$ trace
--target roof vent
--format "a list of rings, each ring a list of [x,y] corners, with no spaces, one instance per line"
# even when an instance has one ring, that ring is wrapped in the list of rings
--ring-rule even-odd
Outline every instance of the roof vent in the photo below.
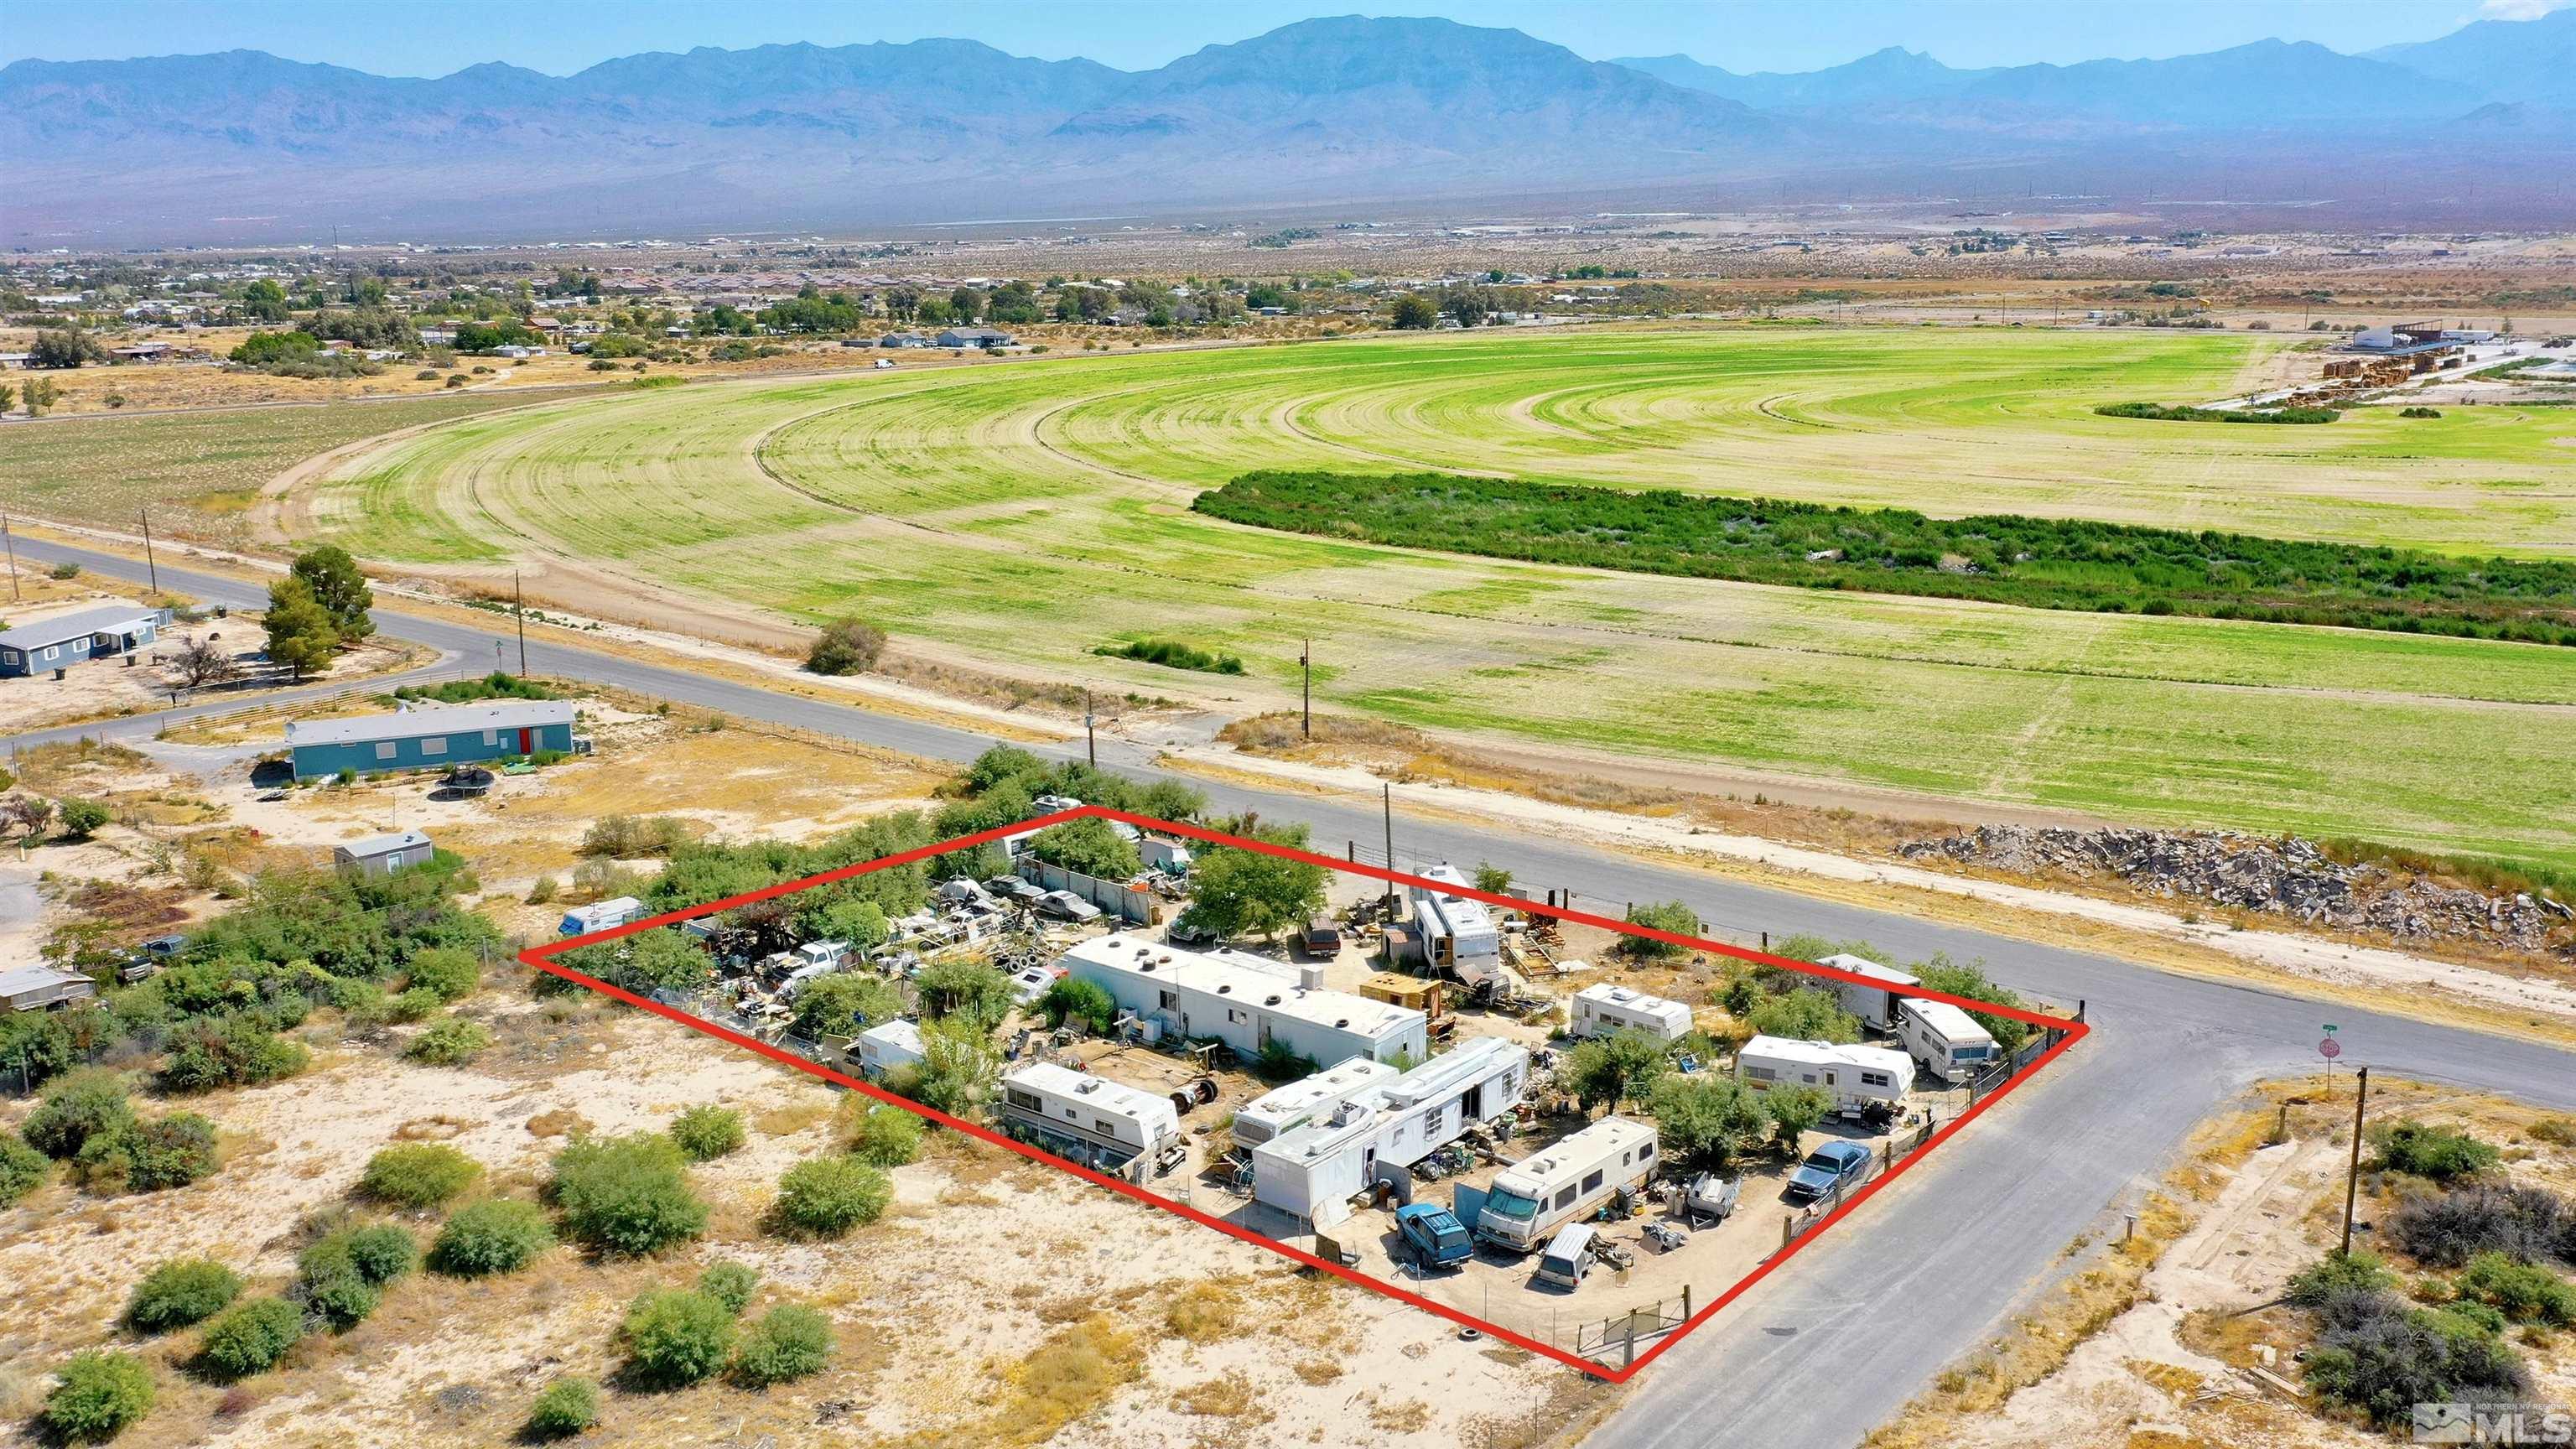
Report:
[[[1335,1024],[1337,1028],[1347,1028],[1350,1023],[1348,1018],[1342,1018],[1337,1020]]]
[[[1281,997],[1275,993],[1265,998],[1265,1005],[1275,1006],[1281,1003]]]
[[[1151,962],[1146,962],[1139,967],[1140,971],[1146,973],[1152,973],[1155,969],[1155,964]]]
[[[1217,994],[1230,994],[1232,988],[1230,983],[1226,984],[1221,984],[1217,989]]]

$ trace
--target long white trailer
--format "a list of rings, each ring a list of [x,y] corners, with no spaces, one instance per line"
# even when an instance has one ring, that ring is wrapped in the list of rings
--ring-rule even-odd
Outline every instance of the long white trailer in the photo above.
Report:
[[[1656,1137],[1651,1126],[1611,1116],[1498,1173],[1479,1210],[1474,1228],[1478,1237],[1513,1252],[1530,1252],[1543,1245],[1558,1227],[1583,1218],[1622,1188],[1642,1186],[1656,1170]]]
[[[1886,1047],[1812,1041],[1757,1035],[1745,1044],[1737,1056],[1738,1078],[1758,1091],[1784,1085],[1814,1086],[1828,1093],[1838,1114],[1860,1115],[1874,1110],[1901,1111],[1913,1076],[1913,1062],[1905,1052]]]
[[[1500,931],[1485,903],[1454,893],[1470,884],[1456,868],[1443,862],[1422,872],[1423,877],[1454,889],[1446,891],[1407,886],[1415,924],[1422,938],[1425,956],[1435,972],[1447,972],[1470,986],[1500,979],[1502,972]]]
[[[1251,1149],[1280,1136],[1320,1116],[1329,1116],[1333,1108],[1370,1088],[1396,1079],[1402,1074],[1395,1066],[1363,1058],[1357,1058],[1269,1092],[1235,1112],[1231,1135],[1238,1146]]]
[[[1419,1061],[1428,1055],[1428,1025],[1425,1013],[1323,987],[1322,967],[1297,967],[1225,948],[1200,953],[1126,933],[1089,939],[1070,948],[1060,960],[1074,978],[1092,982],[1107,990],[1121,1010],[1187,1039],[1220,1039],[1248,1062],[1274,1043],[1325,1068],[1359,1057],[1385,1062],[1401,1057]]]
[[[1002,1075],[997,1117],[1013,1134],[1097,1170],[1142,1183],[1149,1174],[1166,1171],[1186,1154],[1176,1111],[1168,1098],[1051,1063],[1034,1063]]]
[[[1589,986],[1576,993],[1569,1004],[1568,1034],[1578,1039],[1610,1035],[1623,1030],[1640,1031],[1660,1041],[1674,1042],[1692,1031],[1692,1013],[1685,1004],[1606,981]]]
[[[1298,1126],[1252,1148],[1255,1200],[1324,1228],[1348,1216],[1350,1200],[1367,1191],[1383,1166],[1409,1168],[1479,1123],[1516,1107],[1528,1081],[1529,1054],[1524,1047],[1496,1038],[1477,1038],[1404,1074],[1340,1098]]]

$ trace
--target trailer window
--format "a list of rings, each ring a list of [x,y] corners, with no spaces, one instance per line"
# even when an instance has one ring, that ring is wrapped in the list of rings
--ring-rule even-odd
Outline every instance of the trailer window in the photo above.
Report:
[[[1117,1124],[1113,1119],[1095,1118],[1095,1130],[1100,1134],[1114,1139],[1118,1137]]]
[[[1556,1209],[1563,1209],[1571,1206],[1578,1190],[1570,1184],[1558,1194],[1553,1205]]]
[[[1039,1098],[1034,1094],[1018,1088],[1008,1088],[1006,1092],[1006,1099],[1010,1105],[1028,1110],[1042,1110],[1042,1104]]]
[[[1589,1193],[1599,1188],[1604,1180],[1604,1171],[1596,1170],[1584,1178],[1581,1185],[1583,1192]]]
[[[396,742],[386,741],[375,744],[375,758],[382,760],[390,760],[396,757],[398,746]]]
[[[1653,1160],[1656,1149],[1656,1143],[1648,1142],[1641,1149],[1638,1156],[1641,1161]]]
[[[444,755],[447,751],[448,745],[446,737],[442,736],[423,737],[420,743],[420,753],[425,756]]]

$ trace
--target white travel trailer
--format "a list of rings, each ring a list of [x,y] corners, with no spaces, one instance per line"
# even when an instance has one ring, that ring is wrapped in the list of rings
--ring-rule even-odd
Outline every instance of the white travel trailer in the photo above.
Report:
[[[1435,972],[1447,972],[1470,986],[1498,980],[1502,972],[1500,933],[1487,904],[1457,894],[1415,886],[1407,887],[1415,924],[1422,938],[1425,957]],[[1444,863],[1421,872],[1425,878],[1462,890],[1470,884],[1457,869]]]
[[[1894,1027],[1896,1005],[1901,998],[1887,986],[1911,987],[1919,984],[1919,978],[1903,971],[1851,954],[1836,954],[1819,958],[1818,964],[1863,976],[1888,985],[1868,985],[1857,983],[1835,983],[1842,1008],[1856,1016],[1866,1025],[1877,1030],[1890,1030]]]
[[[925,1060],[924,1044],[918,1026],[909,1020],[894,1019],[869,1028],[858,1036],[853,1049],[863,1075],[874,1079],[897,1067],[917,1065]]]
[[[1913,1076],[1913,1062],[1905,1052],[1882,1046],[1848,1045],[1757,1035],[1745,1044],[1737,1056],[1738,1079],[1757,1091],[1781,1085],[1816,1086],[1831,1095],[1836,1112],[1848,1116],[1901,1111]]]
[[[1175,1109],[1168,1098],[1050,1063],[1035,1063],[1002,1075],[997,1116],[1011,1134],[1090,1168],[1138,1183],[1168,1170],[1187,1154]]]
[[[1545,1244],[1558,1227],[1583,1218],[1620,1189],[1641,1186],[1656,1169],[1656,1136],[1651,1126],[1611,1116],[1498,1173],[1479,1210],[1474,1228],[1479,1238],[1513,1252],[1527,1253]]]
[[[1677,1040],[1692,1030],[1692,1015],[1687,1005],[1605,981],[1577,991],[1569,1006],[1569,1034],[1578,1039],[1612,1034],[1622,1030],[1638,1030],[1666,1043]]]
[[[1274,1043],[1327,1068],[1360,1056],[1383,1062],[1402,1057],[1419,1061],[1429,1056],[1426,1013],[1324,987],[1322,966],[1299,967],[1225,948],[1200,953],[1130,934],[1096,937],[1071,947],[1060,960],[1073,976],[1105,988],[1121,1010],[1162,1031],[1193,1039],[1216,1038],[1248,1062]]]
[[[1474,1124],[1512,1110],[1528,1080],[1528,1053],[1524,1047],[1496,1038],[1480,1038],[1389,1081],[1371,1085],[1315,1111],[1304,1123],[1252,1148],[1255,1200],[1324,1228],[1348,1216],[1350,1200],[1368,1190],[1382,1166],[1408,1168],[1461,1136]]]
[[[580,935],[629,923],[643,917],[645,913],[642,901],[630,896],[621,896],[568,910],[559,924],[559,934],[566,936]]]
[[[1929,1072],[1956,1085],[1984,1070],[1998,1055],[1997,1042],[1965,1010],[1945,1002],[1908,999],[1899,1004],[1896,1032],[1907,1051]]]
[[[1270,1092],[1235,1112],[1232,1132],[1234,1143],[1248,1150],[1301,1126],[1318,1115],[1329,1116],[1333,1107],[1376,1085],[1396,1079],[1400,1073],[1396,1066],[1358,1057]]]

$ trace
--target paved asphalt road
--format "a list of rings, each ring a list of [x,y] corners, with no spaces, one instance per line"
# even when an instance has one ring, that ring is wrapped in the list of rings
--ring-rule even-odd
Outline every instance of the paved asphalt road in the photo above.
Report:
[[[1739,1443],[1778,1449],[1847,1449],[1889,1416],[1948,1363],[1993,1333],[2016,1304],[2057,1268],[2060,1250],[2147,1188],[2187,1129],[2246,1082],[2313,1067],[2322,1022],[2338,1023],[2347,1066],[2470,1085],[2576,1111],[2576,1053],[2257,989],[2169,975],[2099,955],[2068,951],[1666,868],[1534,835],[1497,835],[1399,812],[1395,848],[1405,860],[1495,861],[1528,886],[1567,887],[1598,902],[1683,899],[1709,919],[1735,927],[1873,941],[1904,960],[1936,952],[1985,961],[1994,978],[2066,1007],[2083,1000],[2095,1034],[2042,1075],[1660,1360],[1591,1443],[1616,1449],[1680,1449]],[[687,703],[948,760],[969,759],[992,742],[971,733],[796,697],[550,642],[530,642],[532,672],[601,682]],[[1219,809],[1310,821],[1319,842],[1380,838],[1378,810],[1194,781]],[[379,608],[379,628],[479,663],[506,629],[479,630]],[[258,591],[234,581],[164,567],[163,583],[208,600],[253,605]],[[38,560],[71,558],[104,575],[136,577],[140,566],[110,555],[22,540],[19,551]],[[1150,752],[1123,743],[1104,750],[1103,762],[1142,775]],[[87,728],[82,734],[151,734],[159,722],[147,717]]]

